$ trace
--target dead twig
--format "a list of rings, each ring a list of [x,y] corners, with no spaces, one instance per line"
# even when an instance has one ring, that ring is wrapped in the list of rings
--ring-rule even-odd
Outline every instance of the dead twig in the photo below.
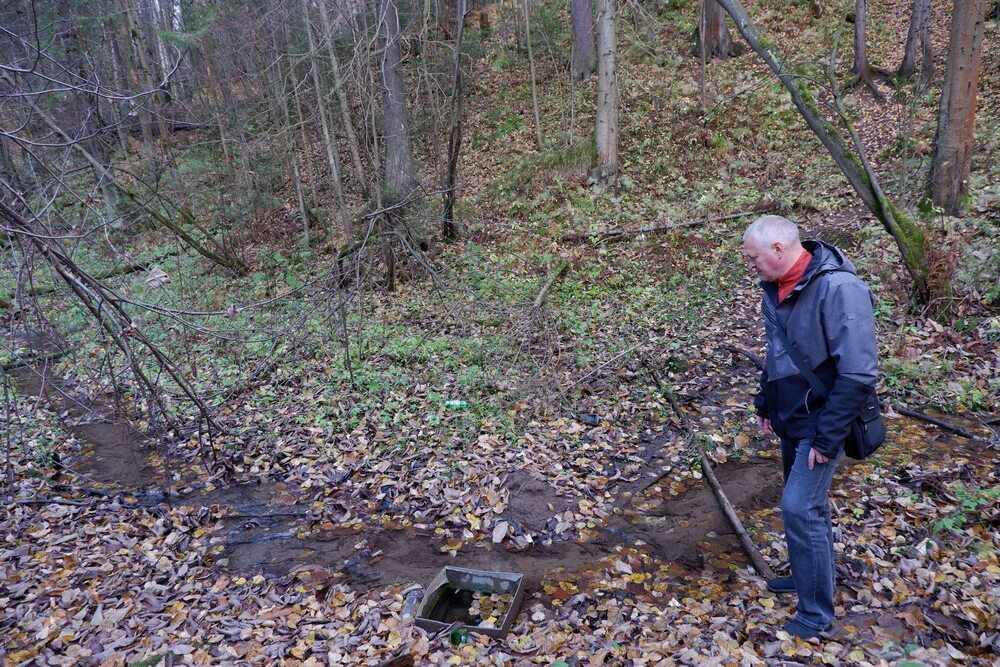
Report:
[[[571,384],[560,392],[559,395],[564,395],[574,387],[596,374],[604,368],[637,349],[645,345],[644,342],[633,346],[616,355],[610,359],[596,367],[585,375],[571,383]]]

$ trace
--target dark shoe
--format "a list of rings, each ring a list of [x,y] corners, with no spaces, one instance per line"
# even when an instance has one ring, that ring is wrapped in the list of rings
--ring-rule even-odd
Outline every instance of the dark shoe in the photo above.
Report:
[[[770,579],[765,583],[768,590],[774,593],[780,594],[795,593],[796,591],[793,580],[791,576],[781,576]]]
[[[822,630],[817,630],[803,624],[797,620],[792,620],[785,625],[783,629],[794,637],[805,640],[816,638],[820,638],[823,634],[828,633],[833,629],[832,623]]]

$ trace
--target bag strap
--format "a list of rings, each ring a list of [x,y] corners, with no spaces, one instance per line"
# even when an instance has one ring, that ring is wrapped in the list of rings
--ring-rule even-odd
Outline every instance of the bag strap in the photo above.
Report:
[[[800,353],[790,342],[777,312],[777,303],[772,304],[766,295],[764,301],[767,306],[765,313],[771,321],[783,346],[794,364],[809,383],[814,394],[821,400],[827,398],[828,392],[826,387],[812,371]],[[810,285],[822,276],[833,271],[824,271],[814,277],[810,282]],[[798,298],[789,315],[790,318],[798,304]]]

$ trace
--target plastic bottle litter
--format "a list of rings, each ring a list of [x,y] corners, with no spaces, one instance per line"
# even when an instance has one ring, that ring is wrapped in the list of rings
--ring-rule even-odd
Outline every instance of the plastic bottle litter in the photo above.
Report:
[[[445,407],[452,409],[466,409],[469,405],[468,401],[463,400],[459,399],[449,399],[444,402]]]
[[[469,632],[464,628],[460,627],[452,631],[450,635],[450,641],[453,646],[458,646],[469,642]]]

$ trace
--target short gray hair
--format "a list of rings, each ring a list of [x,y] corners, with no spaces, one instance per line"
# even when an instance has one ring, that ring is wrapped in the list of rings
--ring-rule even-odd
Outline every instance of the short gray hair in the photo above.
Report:
[[[744,242],[752,241],[759,245],[769,245],[778,241],[786,246],[794,247],[801,243],[798,226],[790,220],[784,217],[776,215],[766,215],[759,218],[749,225],[743,235]]]

